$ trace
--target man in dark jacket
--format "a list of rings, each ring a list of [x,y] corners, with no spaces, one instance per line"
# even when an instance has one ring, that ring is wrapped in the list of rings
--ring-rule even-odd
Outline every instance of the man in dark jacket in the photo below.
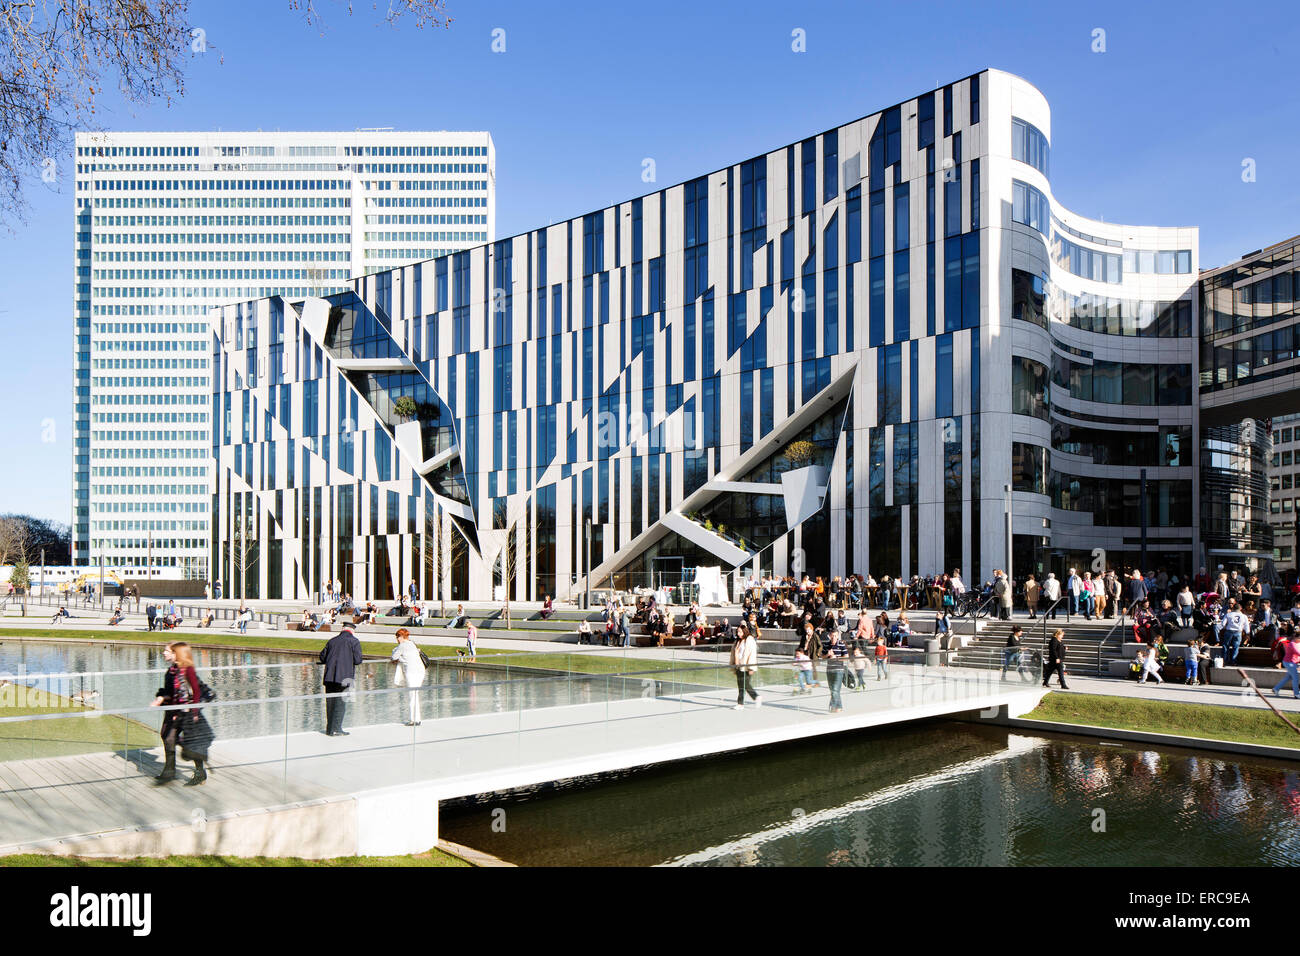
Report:
[[[1142,576],[1140,571],[1136,569],[1130,581],[1130,613],[1135,614],[1137,609],[1148,597],[1148,589],[1145,580]]]
[[[1063,639],[1063,631],[1058,629],[1053,635],[1049,643],[1044,663],[1043,682],[1043,687],[1047,687],[1051,674],[1056,671],[1060,688],[1064,690],[1068,688],[1065,683],[1064,660],[1066,649]]]
[[[319,660],[324,666],[323,681],[326,697],[327,736],[345,736],[349,734],[342,729],[347,704],[340,695],[355,683],[355,666],[361,664],[363,659],[361,645],[355,635],[351,624],[345,624],[340,632],[328,642],[320,652]]]
[[[150,603],[146,608],[146,613],[149,631],[153,631],[155,627],[155,622],[157,611],[156,605]]]

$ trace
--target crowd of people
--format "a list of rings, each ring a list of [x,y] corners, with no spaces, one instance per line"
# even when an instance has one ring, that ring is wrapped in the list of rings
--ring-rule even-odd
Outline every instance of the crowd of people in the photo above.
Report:
[[[827,579],[812,576],[752,577],[743,582],[744,602],[764,607],[763,616],[774,626],[789,626],[812,601],[847,610],[870,608],[888,609],[952,608],[964,594],[973,593],[988,601],[993,612],[1004,619],[1018,606],[1034,617],[1041,613],[1091,618],[1113,618],[1120,612],[1147,598],[1157,608],[1166,600],[1177,607],[1183,589],[1196,599],[1187,606],[1206,596],[1221,603],[1233,598],[1241,606],[1269,601],[1275,609],[1284,603],[1288,609],[1300,596],[1300,583],[1276,593],[1265,578],[1221,569],[1213,576],[1202,567],[1196,575],[1182,578],[1162,567],[1146,571],[1113,568],[1103,571],[1069,569],[1062,580],[1050,571],[1040,580],[1032,573],[1013,582],[1002,569],[995,569],[989,580],[971,590],[964,582],[959,568],[947,573],[913,576],[908,579],[855,574]]]

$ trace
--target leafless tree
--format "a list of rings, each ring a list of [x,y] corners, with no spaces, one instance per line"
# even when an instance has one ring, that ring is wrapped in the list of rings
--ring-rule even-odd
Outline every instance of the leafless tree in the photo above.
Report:
[[[26,616],[27,596],[30,574],[27,561],[27,555],[30,533],[26,522],[14,516],[2,516],[0,520],[0,566],[13,565],[10,577],[10,586],[21,599],[23,616]]]
[[[434,567],[434,578],[440,606],[440,616],[446,616],[445,603],[449,594],[452,569],[467,555],[468,543],[453,521],[447,520],[443,508],[435,506],[435,515],[433,523],[433,535],[425,535],[424,548],[425,560]]]
[[[443,598],[442,577],[442,551],[441,544],[444,528],[442,509],[432,504],[435,514],[431,522],[426,525],[426,531],[422,538],[422,554],[426,569],[433,581],[440,604],[439,616],[445,616],[445,602]],[[433,596],[426,594],[426,600]]]
[[[499,564],[504,592],[504,617],[507,629],[511,628],[510,596],[516,575],[518,562],[517,545],[517,537],[518,521],[507,529],[505,536],[505,543],[500,551]]]
[[[239,584],[239,597],[247,598],[247,573],[256,567],[258,558],[258,543],[252,514],[245,515],[241,513],[236,516],[234,522],[234,538],[231,557],[234,571]],[[232,585],[231,597],[235,597]]]
[[[29,534],[29,529],[26,521],[14,516],[0,516],[0,566],[16,563],[17,561],[26,559]]]
[[[114,83],[127,103],[145,104],[161,98],[167,103],[184,94],[184,60],[209,48],[203,29],[190,24],[190,0],[0,0],[0,220],[10,227],[26,218],[27,204],[22,191],[25,182],[36,178],[53,185],[58,179],[58,157],[69,155],[74,130],[98,128],[96,104],[103,91]],[[390,26],[410,17],[417,27],[449,25],[444,0],[389,0],[384,10],[376,0],[371,7]],[[309,24],[323,32],[324,22],[315,0],[288,0],[290,10],[300,12]]]

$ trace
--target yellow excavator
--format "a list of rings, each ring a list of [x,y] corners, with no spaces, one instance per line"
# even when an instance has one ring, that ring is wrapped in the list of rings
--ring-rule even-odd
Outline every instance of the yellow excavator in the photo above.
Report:
[[[60,593],[78,593],[85,587],[87,583],[100,584],[100,571],[92,570],[81,575],[71,581],[60,584],[59,589]],[[109,571],[104,574],[105,580],[116,584],[119,588],[123,586],[123,581],[117,573]]]

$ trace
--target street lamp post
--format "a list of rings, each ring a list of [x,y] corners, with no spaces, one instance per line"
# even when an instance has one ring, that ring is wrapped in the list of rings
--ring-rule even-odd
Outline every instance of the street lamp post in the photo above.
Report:
[[[1012,562],[1012,542],[1013,538],[1012,523],[1013,514],[1012,507],[1012,485],[1007,483],[1004,487],[1006,498],[1005,529],[1005,556],[1007,584],[1010,588],[1013,579]]]
[[[585,520],[585,559],[584,563],[585,569],[584,581],[585,585],[585,598],[584,609],[590,609],[590,571],[591,549],[591,537],[592,523],[589,514]]]

